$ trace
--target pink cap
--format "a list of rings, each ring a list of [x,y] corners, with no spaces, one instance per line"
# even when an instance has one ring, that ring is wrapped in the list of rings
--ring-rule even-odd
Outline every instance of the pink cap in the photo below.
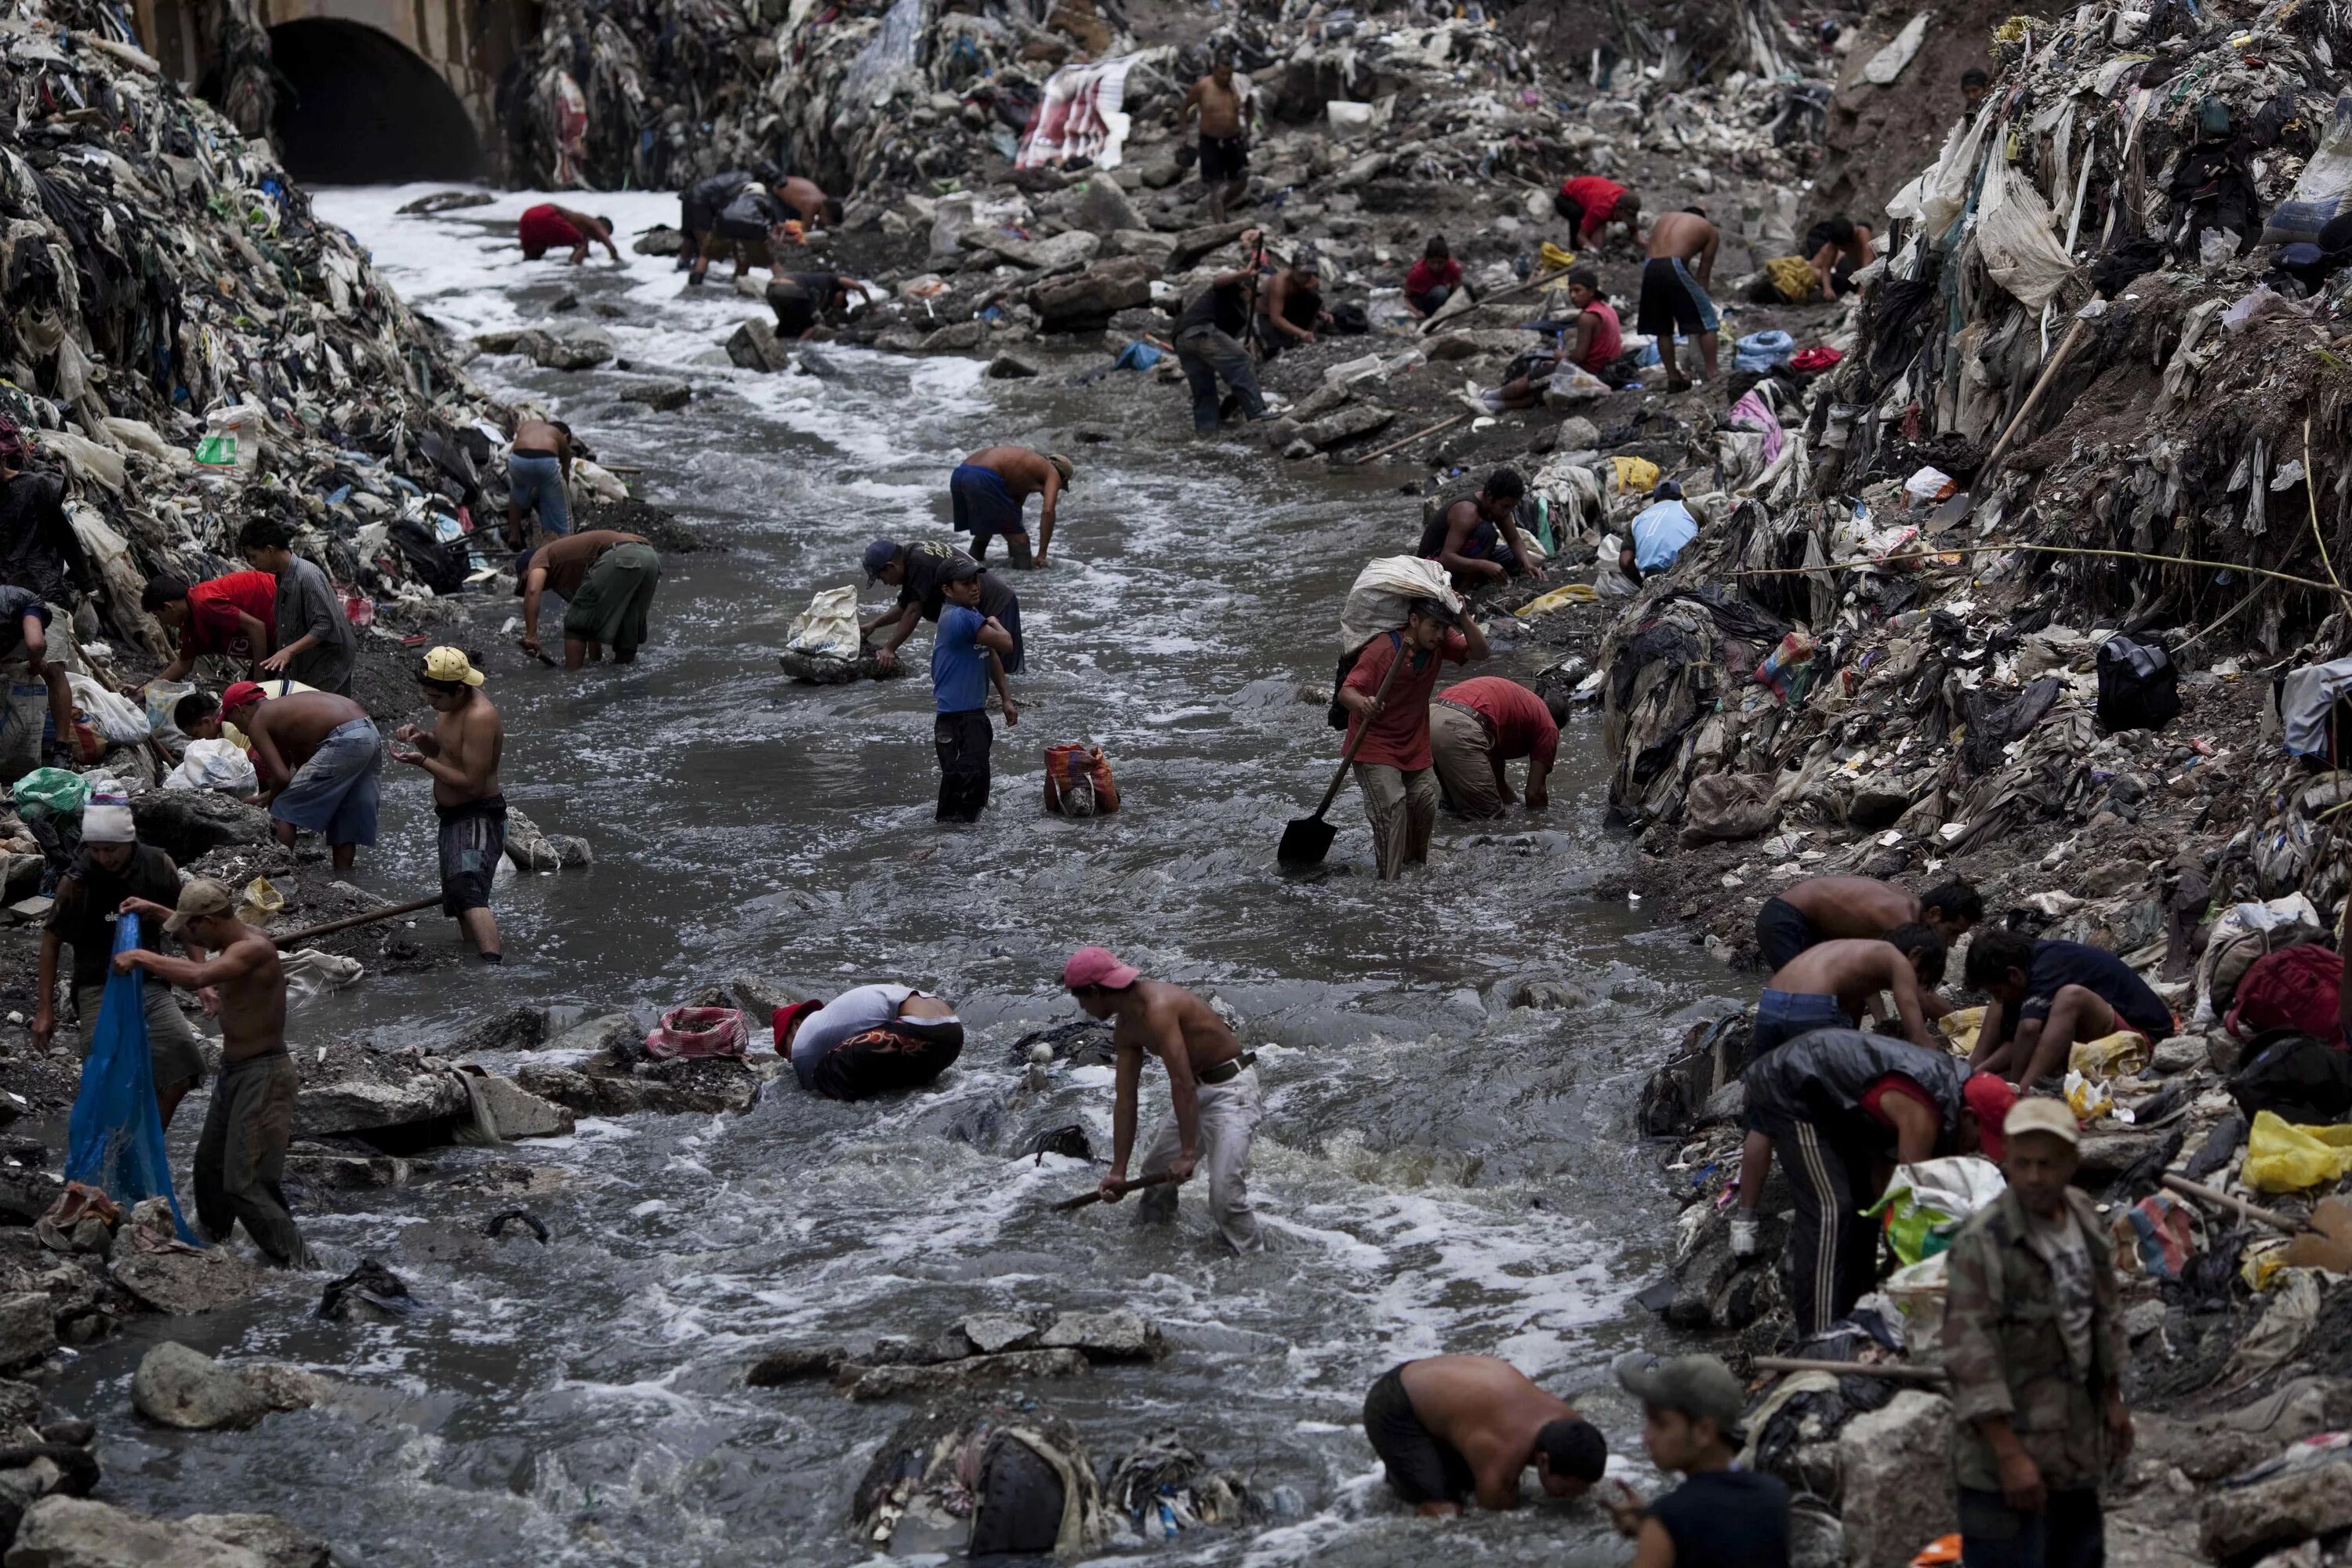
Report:
[[[1978,1120],[1979,1141],[1986,1156],[1997,1163],[2005,1158],[2005,1124],[2011,1110],[2019,1102],[2016,1089],[1996,1073],[1978,1072],[1969,1077],[1964,1085],[1963,1100]]]
[[[1062,978],[1066,988],[1099,987],[1117,990],[1129,987],[1140,978],[1139,970],[1122,963],[1108,949],[1098,946],[1089,946],[1076,950],[1066,963]]]

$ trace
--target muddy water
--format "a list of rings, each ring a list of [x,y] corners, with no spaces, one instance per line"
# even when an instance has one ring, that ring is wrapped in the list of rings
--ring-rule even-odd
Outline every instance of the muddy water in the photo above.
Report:
[[[306,1317],[325,1275],[294,1279],[188,1336],[210,1350],[292,1359],[379,1390],[362,1411],[279,1415],[247,1435],[157,1436],[129,1420],[125,1384],[145,1340],[135,1334],[78,1363],[62,1392],[103,1420],[110,1493],[158,1511],[272,1509],[323,1531],[367,1563],[852,1563],[867,1555],[844,1531],[850,1487],[904,1406],[849,1405],[821,1386],[747,1390],[742,1368],[764,1349],[932,1335],[976,1309],[1134,1307],[1166,1326],[1175,1354],[1049,1390],[1105,1464],[1138,1435],[1173,1424],[1272,1502],[1263,1526],[1191,1535],[1159,1551],[1177,1562],[1407,1564],[1465,1551],[1497,1563],[1613,1556],[1588,1510],[1475,1520],[1441,1542],[1387,1500],[1355,1420],[1367,1383],[1396,1360],[1443,1349],[1496,1351],[1573,1394],[1652,1328],[1628,1298],[1657,1275],[1669,1208],[1627,1130],[1633,1096],[1662,1038],[1727,982],[1643,912],[1580,896],[1632,851],[1602,832],[1597,726],[1570,729],[1549,819],[1484,832],[1445,824],[1430,875],[1381,888],[1351,792],[1329,875],[1294,882],[1273,873],[1275,840],[1329,777],[1336,740],[1297,688],[1328,676],[1338,604],[1358,563],[1410,537],[1415,504],[1370,484],[1286,472],[1240,446],[1194,443],[1174,393],[978,380],[978,364],[829,351],[835,377],[746,375],[715,347],[757,305],[717,287],[689,296],[665,262],[526,267],[505,237],[523,198],[431,221],[392,216],[407,191],[329,193],[320,205],[371,245],[413,304],[462,331],[535,318],[562,285],[612,306],[625,359],[695,383],[689,408],[654,415],[613,401],[620,372],[570,376],[484,360],[475,374],[549,404],[725,549],[667,561],[653,644],[634,671],[536,669],[496,633],[511,605],[486,606],[477,631],[507,723],[506,794],[546,827],[593,840],[593,870],[514,882],[498,896],[511,962],[373,980],[298,1015],[295,1039],[430,1040],[515,1000],[652,1011],[739,972],[823,991],[897,976],[957,998],[974,1037],[938,1091],[884,1106],[836,1107],[782,1085],[749,1115],[600,1121],[508,1152],[564,1173],[561,1193],[533,1204],[554,1235],[455,1265],[424,1257],[421,1240],[485,1217],[494,1201],[431,1184],[358,1199],[310,1194],[303,1224],[335,1272],[374,1254],[403,1271],[427,1308],[398,1326],[330,1326]],[[935,826],[927,681],[796,689],[774,667],[785,625],[814,588],[849,582],[866,538],[945,532],[944,474],[966,450],[1000,439],[1062,442],[1088,429],[1050,571],[1018,580],[1030,651],[1019,730],[999,732],[995,806],[975,828]],[[1022,1096],[1008,1047],[1024,1030],[1076,1016],[1054,982],[1062,957],[1089,941],[1229,1002],[1259,1047],[1268,1104],[1254,1182],[1274,1250],[1226,1258],[1195,1212],[1172,1232],[1135,1232],[1121,1211],[1057,1218],[1045,1204],[1093,1180],[1077,1161],[1015,1157],[1037,1128],[1077,1120],[1108,1149],[1108,1069],[1064,1070],[1044,1094]],[[1094,740],[1115,758],[1128,809],[1108,821],[1062,823],[1038,810],[1040,746]],[[425,781],[400,773],[362,881],[409,897],[433,879]],[[1591,1005],[1542,1014],[1507,1005],[1526,978],[1572,982]],[[666,198],[600,198],[625,233],[675,212]],[[1618,1447],[1637,1447],[1638,1418],[1604,1393],[1591,1406]],[[1523,648],[1496,668],[1529,673],[1541,650]]]

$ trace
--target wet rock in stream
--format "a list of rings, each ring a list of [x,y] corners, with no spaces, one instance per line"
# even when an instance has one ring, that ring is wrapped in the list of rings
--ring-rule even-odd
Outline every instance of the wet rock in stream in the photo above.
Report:
[[[269,1514],[212,1514],[171,1521],[153,1520],[103,1502],[68,1497],[45,1498],[26,1510],[6,1559],[11,1568],[124,1568],[129,1563],[152,1568],[327,1568],[331,1554],[327,1542]]]

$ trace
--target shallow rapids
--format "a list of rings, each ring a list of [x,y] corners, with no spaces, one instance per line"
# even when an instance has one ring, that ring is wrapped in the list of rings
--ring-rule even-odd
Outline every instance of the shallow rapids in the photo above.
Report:
[[[841,1564],[866,1560],[845,1529],[850,1487],[907,1405],[849,1404],[821,1384],[749,1390],[741,1373],[764,1350],[932,1336],[975,1310],[1129,1306],[1164,1326],[1173,1354],[1037,1390],[1083,1431],[1098,1463],[1171,1424],[1276,1505],[1264,1525],[1154,1544],[1157,1561],[1227,1563],[1615,1561],[1598,1512],[1549,1507],[1433,1530],[1392,1503],[1357,1424],[1365,1386],[1395,1361],[1444,1349],[1500,1352],[1569,1395],[1603,1384],[1609,1356],[1659,1335],[1630,1296],[1659,1275],[1671,1209],[1630,1129],[1633,1097],[1664,1044],[1727,978],[1671,930],[1581,892],[1633,852],[1603,832],[1597,721],[1571,721],[1548,817],[1482,830],[1445,822],[1427,876],[1382,887],[1351,787],[1328,875],[1286,881],[1273,869],[1275,841],[1328,781],[1339,741],[1297,688],[1329,681],[1338,605],[1363,559],[1410,547],[1418,503],[1374,481],[1284,468],[1242,441],[1195,442],[1179,394],[1123,374],[1074,388],[1075,358],[1026,383],[982,383],[979,362],[824,349],[835,377],[743,373],[717,346],[762,305],[713,284],[689,292],[667,259],[525,264],[510,237],[524,195],[434,219],[394,216],[420,188],[324,192],[318,206],[368,244],[411,305],[461,333],[536,320],[563,289],[622,311],[606,325],[634,368],[693,383],[694,403],[657,415],[614,400],[628,372],[563,374],[499,358],[471,367],[489,387],[546,405],[719,547],[667,560],[652,643],[635,669],[569,676],[531,666],[499,629],[520,602],[485,603],[473,631],[506,721],[505,794],[544,828],[589,837],[594,868],[506,883],[494,899],[510,961],[378,978],[298,1012],[292,1041],[431,1042],[514,1002],[654,1012],[745,972],[819,992],[897,977],[956,998],[974,1037],[935,1092],[856,1108],[803,1097],[786,1076],[748,1116],[584,1121],[572,1138],[434,1155],[446,1175],[497,1156],[562,1170],[561,1192],[530,1204],[554,1234],[457,1264],[425,1258],[419,1242],[509,1205],[441,1184],[298,1199],[305,1232],[333,1273],[381,1256],[428,1305],[395,1326],[323,1324],[308,1316],[327,1275],[283,1279],[247,1309],[168,1327],[206,1352],[287,1358],[382,1390],[368,1410],[278,1415],[247,1434],[160,1435],[130,1416],[128,1375],[162,1326],[139,1328],[69,1367],[59,1403],[102,1421],[108,1497],[157,1513],[268,1510],[324,1532],[365,1563]],[[976,828],[936,826],[925,628],[904,681],[794,688],[775,667],[786,624],[817,588],[852,582],[866,538],[946,533],[945,475],[966,451],[1000,440],[1055,444],[1079,463],[1047,572],[1016,577],[1029,647],[1019,728],[998,727],[993,806]],[[1227,1258],[1192,1206],[1173,1233],[1131,1231],[1129,1208],[1056,1217],[1045,1205],[1094,1181],[1078,1161],[1015,1157],[1036,1129],[1077,1120],[1108,1151],[1109,1069],[1069,1070],[1026,1096],[1008,1047],[1026,1029],[1078,1016],[1055,983],[1066,952],[1092,942],[1237,1009],[1267,1089],[1253,1187],[1275,1250]],[[382,841],[356,879],[391,898],[434,885],[427,781],[389,767]],[[1042,814],[1039,750],[1064,739],[1098,742],[1112,755],[1127,808],[1110,820],[1067,823]],[[1611,1391],[1589,1408],[1639,1479],[1638,1415]],[[668,196],[596,196],[624,236],[677,215]],[[1571,984],[1590,1005],[1540,1013],[1508,1005],[1527,979]],[[204,1107],[189,1105],[173,1143],[182,1171]],[[1488,668],[1528,675],[1542,650],[1519,647]],[[1146,1128],[1166,1101],[1158,1074],[1147,1079]],[[448,923],[427,920],[416,940],[455,944]]]

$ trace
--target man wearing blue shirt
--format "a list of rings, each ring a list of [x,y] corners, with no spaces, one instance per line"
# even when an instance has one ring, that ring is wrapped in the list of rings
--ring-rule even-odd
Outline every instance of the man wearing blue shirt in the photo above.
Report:
[[[992,679],[1000,695],[1008,727],[1017,724],[1018,715],[1000,660],[1015,647],[1012,636],[996,618],[980,613],[981,578],[977,566],[946,583],[930,665],[936,700],[935,744],[942,774],[936,817],[941,822],[974,822],[985,806],[990,788],[989,760],[993,736],[984,706]]]

